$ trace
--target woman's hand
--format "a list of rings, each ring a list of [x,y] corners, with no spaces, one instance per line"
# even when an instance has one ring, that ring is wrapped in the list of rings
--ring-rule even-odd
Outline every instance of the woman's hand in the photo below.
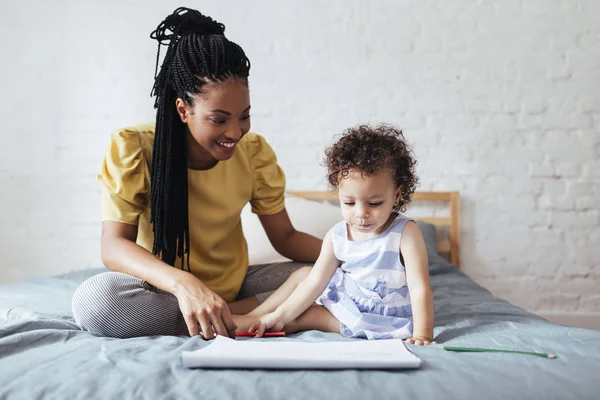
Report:
[[[267,314],[262,317],[257,321],[250,326],[249,332],[256,332],[256,338],[260,337],[264,334],[266,330],[281,331],[285,325],[282,317],[275,310],[274,312]]]
[[[235,337],[235,330],[237,327],[233,320],[226,302],[218,295],[210,289],[203,283],[192,275],[188,275],[178,286],[174,293],[178,301],[179,307],[186,323],[190,336],[194,336],[199,334],[199,329],[205,339],[212,339],[217,334],[224,336]]]
[[[425,346],[435,344],[437,344],[437,342],[433,341],[433,339],[427,337],[421,336],[413,336],[413,337],[406,339],[405,342],[416,345],[421,345]]]

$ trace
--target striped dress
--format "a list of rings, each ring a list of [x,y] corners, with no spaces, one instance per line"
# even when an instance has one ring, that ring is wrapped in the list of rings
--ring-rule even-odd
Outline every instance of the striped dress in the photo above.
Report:
[[[348,240],[346,222],[342,221],[333,227],[332,237],[335,256],[343,263],[336,270],[328,286],[316,301],[324,306],[340,321],[340,334],[350,337],[373,339],[408,338],[412,336],[412,311],[409,293],[406,281],[405,269],[400,260],[400,245],[402,233],[405,225],[410,220],[400,214],[383,233],[371,239],[359,241]]]

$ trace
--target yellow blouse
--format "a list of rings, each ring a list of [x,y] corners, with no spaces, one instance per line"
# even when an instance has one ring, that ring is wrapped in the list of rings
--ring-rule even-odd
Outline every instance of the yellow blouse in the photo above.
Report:
[[[227,301],[235,300],[246,274],[248,262],[247,244],[243,235],[240,217],[241,210],[250,201],[254,213],[261,215],[274,214],[284,209],[285,178],[272,149],[263,137],[254,133],[248,133],[239,142],[232,158],[208,170],[188,170],[190,249],[190,267],[192,273]],[[138,225],[137,243],[152,252],[153,235],[150,219],[150,177],[154,132],[154,124],[143,124],[113,132],[109,148],[102,164],[98,178],[102,186],[102,220]],[[174,265],[181,267],[183,260],[179,258]]]

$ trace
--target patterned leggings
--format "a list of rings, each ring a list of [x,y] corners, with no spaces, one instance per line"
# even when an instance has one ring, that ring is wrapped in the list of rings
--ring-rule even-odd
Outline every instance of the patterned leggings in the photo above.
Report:
[[[74,294],[72,301],[73,316],[81,329],[109,337],[126,338],[144,336],[169,335],[189,335],[187,327],[180,311],[176,297],[169,293],[163,291],[138,278],[120,272],[106,272],[94,276],[83,282]],[[288,262],[250,266],[239,294],[238,300],[255,295],[260,303],[273,291],[279,287],[295,270],[307,264]]]

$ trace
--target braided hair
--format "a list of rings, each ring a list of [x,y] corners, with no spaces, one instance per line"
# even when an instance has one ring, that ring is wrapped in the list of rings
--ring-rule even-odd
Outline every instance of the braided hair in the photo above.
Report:
[[[154,107],[157,111],[151,175],[151,222],[154,235],[153,253],[161,258],[164,262],[173,266],[177,258],[187,254],[187,267],[189,271],[190,238],[189,234],[186,144],[187,126],[178,116],[176,106],[177,97],[183,99],[187,105],[193,106],[193,95],[206,93],[206,84],[221,82],[231,77],[242,79],[246,84],[249,75],[250,63],[241,47],[227,39],[224,35],[225,26],[195,10],[180,7],[159,24],[149,37],[158,41],[158,47],[155,71],[155,79],[151,94],[156,97]],[[161,45],[168,47],[160,70],[158,69]]]

